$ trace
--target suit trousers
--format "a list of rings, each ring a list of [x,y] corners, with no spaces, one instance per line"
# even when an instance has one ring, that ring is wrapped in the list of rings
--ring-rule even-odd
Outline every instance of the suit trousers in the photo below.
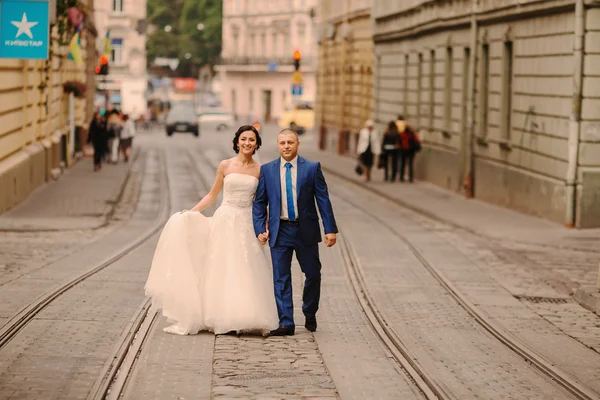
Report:
[[[301,269],[305,276],[305,281],[302,300],[303,300],[302,310],[305,316],[315,316],[319,307],[321,278],[321,264],[319,259],[318,244],[310,245],[304,245],[301,240],[299,226],[281,221],[275,245],[271,249],[271,255],[273,266],[275,296],[280,324],[289,327],[294,327],[291,267],[292,257],[294,250]]]

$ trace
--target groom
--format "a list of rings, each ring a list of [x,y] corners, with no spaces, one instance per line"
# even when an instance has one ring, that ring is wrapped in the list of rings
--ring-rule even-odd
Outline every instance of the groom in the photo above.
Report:
[[[318,244],[321,240],[319,221],[315,200],[323,221],[326,245],[331,248],[336,242],[337,228],[325,180],[319,163],[298,156],[299,140],[295,131],[286,128],[278,134],[278,147],[281,157],[261,167],[259,182],[253,207],[253,216],[255,233],[263,244],[269,241],[273,266],[274,287],[280,326],[270,333],[275,336],[293,335],[295,331],[293,312],[291,270],[292,255],[294,251],[306,280],[304,285],[302,310],[305,316],[305,328],[312,332],[317,330],[316,314],[319,306],[321,275],[321,264],[319,259]],[[269,210],[267,227],[267,205]]]

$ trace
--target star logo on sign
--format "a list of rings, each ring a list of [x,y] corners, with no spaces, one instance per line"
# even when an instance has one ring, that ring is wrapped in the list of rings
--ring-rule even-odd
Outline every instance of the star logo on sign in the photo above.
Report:
[[[16,38],[23,34],[27,35],[31,40],[33,37],[31,30],[32,27],[38,24],[38,22],[28,22],[27,18],[26,13],[23,13],[22,20],[20,21],[11,21],[11,24],[17,27],[18,29],[17,33],[15,37]]]

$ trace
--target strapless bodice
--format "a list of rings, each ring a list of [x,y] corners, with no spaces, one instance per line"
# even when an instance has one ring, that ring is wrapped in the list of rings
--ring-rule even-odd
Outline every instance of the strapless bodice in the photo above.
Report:
[[[227,205],[246,208],[252,206],[258,184],[258,179],[250,175],[239,173],[232,173],[225,176],[224,180],[222,205]]]

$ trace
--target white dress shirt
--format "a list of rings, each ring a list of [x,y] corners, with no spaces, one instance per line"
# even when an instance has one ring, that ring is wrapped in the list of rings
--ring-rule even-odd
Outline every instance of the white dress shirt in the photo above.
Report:
[[[289,161],[285,161],[281,156],[280,174],[281,188],[281,211],[280,218],[285,220],[289,220],[288,211],[287,197],[286,186],[286,170],[285,164]],[[297,220],[298,218],[297,193],[297,170],[298,158],[297,156],[289,162],[292,164],[291,170],[292,186],[292,190],[294,201],[294,209]]]

